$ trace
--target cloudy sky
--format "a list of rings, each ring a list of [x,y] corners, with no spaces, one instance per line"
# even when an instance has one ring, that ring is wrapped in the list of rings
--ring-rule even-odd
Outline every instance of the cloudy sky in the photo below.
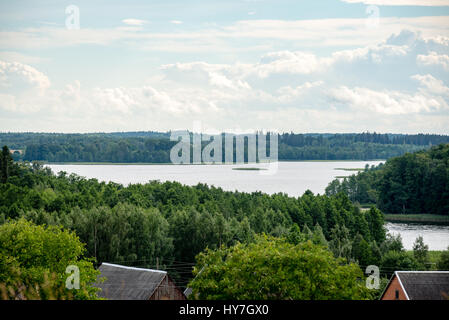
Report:
[[[344,132],[449,133],[449,0],[291,0],[237,0],[215,1],[208,0],[96,1],[0,1],[0,131],[79,132],[191,129],[200,123],[203,131],[270,129],[299,132]]]

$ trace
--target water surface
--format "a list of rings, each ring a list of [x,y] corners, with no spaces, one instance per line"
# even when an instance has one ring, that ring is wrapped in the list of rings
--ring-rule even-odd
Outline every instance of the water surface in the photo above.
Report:
[[[301,195],[308,189],[315,193],[323,194],[328,183],[338,176],[348,176],[356,172],[352,171],[336,170],[336,168],[364,168],[366,164],[370,165],[376,165],[383,161],[304,161],[302,162],[278,162],[278,170],[273,175],[271,170],[232,170],[236,168],[267,168],[267,164],[211,165],[114,165],[99,165],[95,164],[79,165],[49,164],[48,166],[55,172],[64,171],[107,182],[111,181],[127,185],[131,183],[145,183],[151,180],[168,181],[176,181],[188,185],[195,185],[201,182],[220,187],[228,191],[234,191],[251,192],[260,191],[270,194],[281,192],[296,197]]]
[[[395,234],[401,234],[403,244],[405,249],[409,250],[413,250],[413,244],[418,236],[422,236],[425,244],[429,245],[429,250],[446,250],[449,245],[449,226],[447,225],[422,224],[418,223],[409,223],[387,222],[385,226],[390,233]]]

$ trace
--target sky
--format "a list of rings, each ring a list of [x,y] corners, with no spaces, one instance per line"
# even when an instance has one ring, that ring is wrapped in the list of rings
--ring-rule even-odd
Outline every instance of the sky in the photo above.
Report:
[[[291,0],[267,0],[91,1],[12,1],[0,0],[0,132],[71,132],[155,131],[190,130],[206,132],[268,130],[283,132],[353,132],[426,133],[449,134],[449,0]]]

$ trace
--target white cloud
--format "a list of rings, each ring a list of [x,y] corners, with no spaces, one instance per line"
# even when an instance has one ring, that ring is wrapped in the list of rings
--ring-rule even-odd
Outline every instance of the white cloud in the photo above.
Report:
[[[165,32],[159,32],[151,30],[144,31],[140,28],[143,20],[135,19],[125,19],[131,28],[94,29],[82,28],[76,31],[63,28],[46,26],[38,28],[29,28],[13,31],[0,31],[0,48],[10,51],[22,48],[30,49],[75,46],[85,44],[109,45],[113,43],[117,43],[133,41],[133,45],[137,48],[163,51],[204,52],[230,51],[239,50],[241,45],[235,45],[243,39],[248,43],[241,50],[256,47],[266,48],[268,42],[271,46],[286,47],[297,49],[337,46],[354,46],[359,47],[372,45],[381,41],[393,33],[398,33],[404,29],[421,32],[422,36],[427,38],[439,35],[440,39],[449,39],[449,16],[432,16],[430,17],[414,17],[408,18],[380,17],[378,28],[366,28],[366,18],[352,19],[324,19],[302,20],[244,20],[223,26],[207,26],[193,31]]]
[[[433,66],[431,65],[439,66],[443,67],[444,70],[449,71],[449,56],[445,54],[440,55],[435,52],[431,52],[427,55],[425,55],[421,54],[417,56],[417,62],[425,66]]]
[[[445,86],[442,80],[437,79],[431,75],[430,74],[422,75],[417,74],[412,76],[411,77],[411,78],[418,81],[422,87],[421,86],[420,91],[426,93],[426,92],[437,95],[445,96],[449,96],[449,87]]]
[[[340,0],[348,3],[363,3],[369,5],[393,6],[449,6],[449,0]]]
[[[270,53],[263,56],[259,64],[255,66],[255,71],[262,79],[273,73],[309,74],[320,71],[324,71],[331,64],[331,60],[327,58],[317,58],[314,54],[298,51],[298,52],[283,51]]]
[[[161,69],[168,80],[183,83],[195,83],[201,86],[207,85],[212,77],[230,82],[234,81],[236,86],[253,86],[255,81],[266,80],[266,85],[279,83],[283,86],[282,81],[304,82],[311,81],[317,81],[324,77],[341,81],[343,74],[345,80],[352,79],[357,82],[364,81],[374,81],[372,74],[375,73],[378,77],[391,78],[388,85],[393,86],[401,86],[397,79],[408,79],[411,72],[419,73],[417,61],[423,60],[421,56],[427,57],[429,49],[437,49],[442,52],[449,52],[449,46],[442,42],[437,42],[432,39],[425,39],[418,33],[414,33],[406,30],[387,38],[389,39],[378,44],[354,49],[336,51],[328,56],[321,57],[311,52],[297,51],[282,51],[270,52],[263,55],[258,63],[248,64],[209,64],[204,62],[180,63],[164,65]],[[444,60],[445,55],[439,55],[439,60]],[[277,76],[276,82],[268,78]],[[241,81],[238,85],[236,81]]]
[[[0,61],[0,88],[13,87],[20,90],[32,88],[45,89],[50,86],[50,82],[48,78],[43,73],[28,65],[17,62],[10,62]]]
[[[19,62],[25,64],[32,64],[41,63],[49,60],[40,57],[34,56],[29,55],[18,52],[10,51],[0,51],[0,60],[7,62]]]
[[[412,95],[396,91],[390,91],[386,90],[378,91],[360,87],[350,88],[342,86],[338,88],[330,90],[329,97],[337,103],[347,104],[350,108],[358,110],[367,110],[382,114],[393,115],[427,112],[438,111],[441,109],[447,109],[447,103],[438,99],[421,94],[416,94]]]
[[[130,19],[126,19],[122,20],[123,23],[128,25],[135,26],[143,26],[143,25],[148,23],[148,21],[147,20],[143,20],[139,19],[129,18]]]
[[[305,82],[305,83],[294,88],[293,88],[289,86],[282,87],[276,92],[279,94],[278,97],[279,102],[283,103],[288,102],[298,101],[299,99],[303,98],[305,94],[309,93],[311,89],[318,88],[322,86],[323,86],[324,82],[322,81],[317,81],[313,82]]]
[[[8,111],[12,112],[16,111],[16,101],[15,96],[8,94],[4,94],[0,93],[0,110]]]
[[[183,22],[179,20],[171,20],[170,23],[175,24],[182,24]]]
[[[443,56],[449,53],[449,43],[437,37],[426,39],[420,33],[404,31],[388,37],[379,43],[349,50],[334,51],[323,57],[311,52],[282,50],[266,53],[252,63],[215,64],[202,61],[162,65],[145,85],[84,88],[81,81],[73,81],[61,89],[52,87],[47,76],[35,68],[25,64],[4,62],[0,66],[0,97],[1,119],[12,119],[1,123],[12,123],[32,131],[39,125],[47,130],[77,131],[120,130],[160,130],[190,128],[194,120],[202,120],[211,127],[222,129],[237,127],[244,128],[277,128],[282,131],[336,131],[373,130],[393,132],[395,128],[412,133],[418,130],[448,133],[449,123],[448,109],[449,89],[441,79],[447,79],[447,70],[426,70],[425,74],[421,74],[424,60],[418,56]],[[36,95],[26,90],[15,90],[11,83],[15,76],[33,88],[45,89],[45,95]]]

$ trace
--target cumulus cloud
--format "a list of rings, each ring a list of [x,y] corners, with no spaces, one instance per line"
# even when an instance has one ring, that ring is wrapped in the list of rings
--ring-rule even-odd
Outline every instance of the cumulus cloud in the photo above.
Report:
[[[427,66],[433,66],[433,65],[437,66],[441,66],[444,70],[449,71],[449,56],[445,54],[440,55],[435,52],[431,52],[427,55],[425,55],[421,54],[417,56],[417,62],[422,65]]]
[[[432,65],[441,65],[449,51],[449,44],[442,37],[426,38],[418,32],[403,31],[387,37],[377,44],[346,50],[339,50],[323,56],[307,51],[275,51],[266,53],[252,63],[217,64],[200,61],[162,65],[152,79],[146,85],[129,87],[125,86],[84,88],[80,81],[73,81],[61,89],[52,87],[48,76],[30,65],[8,62],[0,62],[0,108],[2,117],[28,123],[30,129],[35,125],[45,125],[46,129],[68,128],[66,122],[75,128],[84,128],[88,131],[97,130],[161,130],[190,128],[194,120],[201,120],[218,129],[234,128],[237,124],[242,128],[277,128],[282,131],[326,131],[371,130],[390,131],[400,122],[402,130],[435,130],[448,133],[449,123],[448,111],[449,89],[445,83],[448,70],[422,69]],[[45,91],[45,95],[37,95],[25,90],[14,91],[14,80]],[[429,118],[434,125],[429,129]]]
[[[437,111],[444,108],[447,109],[447,104],[443,101],[438,101],[435,97],[430,97],[420,94],[416,94],[412,95],[400,92],[384,90],[382,91],[377,91],[366,88],[357,87],[353,88],[344,86],[330,90],[329,97],[338,103],[346,105],[353,109],[362,110],[367,110],[382,114],[395,115],[426,112]]]
[[[431,75],[430,74],[422,75],[417,74],[410,77],[419,82],[421,86],[420,91],[422,92],[426,92],[438,95],[447,96],[449,96],[449,87],[445,86],[442,80],[437,79]]]
[[[325,58],[321,59],[312,54],[300,51],[296,52],[283,51],[270,53],[263,56],[259,64],[255,66],[255,70],[260,77],[264,78],[273,73],[282,73],[305,74],[309,74],[314,72],[323,71],[328,67],[331,62],[329,59]]]
[[[8,62],[0,61],[0,85],[5,87],[14,85],[18,86],[22,84],[39,88],[44,89],[50,86],[50,82],[48,78],[43,73],[28,65],[17,62]]]

